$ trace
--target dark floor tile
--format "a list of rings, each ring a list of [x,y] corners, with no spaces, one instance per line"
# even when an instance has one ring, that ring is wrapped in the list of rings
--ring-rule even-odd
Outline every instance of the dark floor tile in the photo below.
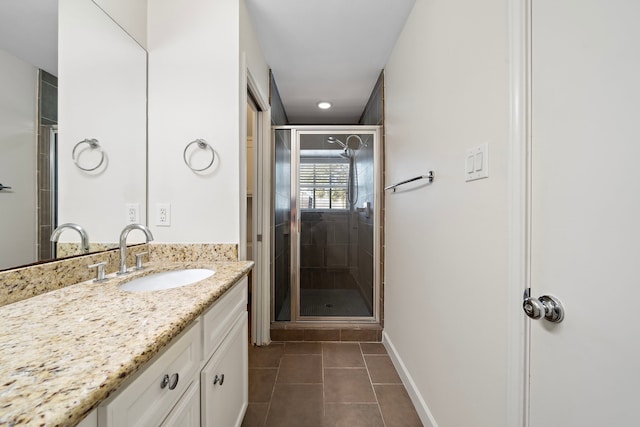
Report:
[[[323,411],[323,395],[322,384],[276,384],[269,412],[267,416],[266,427],[322,427]]]
[[[278,371],[276,368],[249,368],[249,389],[248,398],[250,403],[257,403],[259,402],[268,403],[271,398]]]
[[[322,383],[322,357],[319,355],[283,355],[281,359],[280,367],[277,379],[277,383]]]
[[[264,427],[269,406],[269,403],[249,403],[242,423],[240,427]]]
[[[423,426],[411,401],[403,385],[375,385],[374,388],[380,407],[383,418],[387,427],[421,427]]]
[[[286,354],[315,354],[317,355],[322,354],[322,347],[320,342],[286,342],[284,352]]]
[[[324,427],[384,427],[384,425],[379,408],[378,404],[357,404],[329,403],[325,405],[325,420]]]
[[[323,348],[324,366],[327,367],[365,367],[360,347],[358,343],[322,343]]]
[[[283,353],[284,348],[284,344],[280,343],[273,343],[269,345],[261,347],[255,346],[249,346],[249,368],[258,368],[271,367],[275,368],[279,367],[280,359]]]
[[[395,384],[401,384],[402,382],[389,356],[383,355],[365,355],[365,360],[371,379],[372,383]]]
[[[347,403],[353,403],[376,402],[375,395],[366,369],[358,368],[328,368],[324,370],[324,393],[326,402]]]
[[[371,354],[387,354],[387,353],[386,349],[382,343],[360,343],[361,350],[364,355]]]

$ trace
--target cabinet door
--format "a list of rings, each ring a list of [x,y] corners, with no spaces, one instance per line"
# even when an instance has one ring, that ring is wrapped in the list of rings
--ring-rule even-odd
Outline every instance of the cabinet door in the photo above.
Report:
[[[203,349],[203,360],[207,361],[220,344],[225,336],[232,327],[240,312],[246,312],[247,300],[248,280],[245,276],[240,282],[235,285],[203,315],[203,334],[204,338]]]
[[[239,315],[231,330],[201,372],[201,403],[202,425],[209,427],[237,427],[241,425],[247,405],[248,397],[248,328],[247,313],[245,312]]]
[[[200,427],[200,381],[194,381],[185,394],[177,404],[169,415],[161,425],[161,427]]]
[[[159,425],[184,393],[193,380],[198,380],[197,372],[201,362],[201,331],[200,322],[196,321],[192,327],[185,332],[176,340],[169,344],[165,351],[153,361],[133,380],[100,405],[98,409],[99,426],[104,427],[146,427]]]

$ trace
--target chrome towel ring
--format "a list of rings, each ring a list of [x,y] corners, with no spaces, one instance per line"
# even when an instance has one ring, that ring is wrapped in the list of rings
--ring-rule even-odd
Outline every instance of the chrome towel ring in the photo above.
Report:
[[[98,139],[84,139],[75,145],[72,151],[72,158],[76,166],[80,169],[84,171],[90,172],[95,170],[99,168],[104,163],[105,157],[105,153],[99,143]],[[93,150],[97,150],[100,154],[100,160],[96,166],[90,168],[86,168],[80,165],[80,157],[81,153],[88,149]],[[86,144],[89,146],[81,150],[76,154],[76,152],[81,145]]]
[[[185,163],[189,168],[195,172],[200,172],[210,168],[213,164],[216,156],[213,147],[207,142],[203,139],[197,139],[187,144],[184,150],[183,154],[183,158]],[[187,152],[193,144],[197,144],[197,147],[204,150],[209,150],[211,153],[211,159],[209,163],[204,167],[199,169],[192,166],[190,162],[187,157]]]

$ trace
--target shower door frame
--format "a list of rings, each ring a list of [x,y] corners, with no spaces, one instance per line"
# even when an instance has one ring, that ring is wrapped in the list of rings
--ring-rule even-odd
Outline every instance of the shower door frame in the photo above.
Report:
[[[291,315],[289,323],[303,324],[314,323],[348,324],[361,323],[368,323],[375,324],[380,322],[381,254],[381,197],[382,193],[381,126],[357,125],[302,125],[300,126],[276,126],[274,130],[291,129],[291,194],[290,198],[291,206],[290,234],[291,244],[291,264],[290,289]],[[300,316],[300,255],[301,213],[299,207],[300,136],[304,134],[326,134],[328,133],[339,135],[360,134],[369,134],[373,135],[374,183],[373,213],[374,217],[373,234],[373,277],[372,316]],[[285,320],[277,323],[287,323]]]

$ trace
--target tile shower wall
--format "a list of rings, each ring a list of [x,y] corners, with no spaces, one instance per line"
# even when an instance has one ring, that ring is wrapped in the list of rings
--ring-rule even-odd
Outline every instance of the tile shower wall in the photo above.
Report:
[[[274,179],[274,228],[273,232],[274,244],[273,268],[274,274],[274,316],[276,320],[290,320],[290,315],[283,319],[280,314],[290,289],[290,274],[291,270],[290,263],[291,252],[290,233],[291,199],[291,134],[289,130],[275,130],[274,153],[275,158]]]
[[[352,241],[351,253],[354,260],[355,268],[352,268],[352,274],[362,294],[369,306],[373,305],[373,294],[374,278],[373,273],[374,251],[374,214],[375,210],[374,199],[374,151],[372,139],[369,135],[369,140],[366,146],[361,148],[358,152],[357,158],[358,186],[356,206],[362,208],[366,203],[370,203],[370,214],[367,218],[366,211],[352,211],[352,222],[355,226],[351,227]]]
[[[270,71],[270,93],[271,117],[272,125],[276,126],[281,125],[288,125],[288,118],[283,104],[274,78]]]
[[[357,220],[358,244],[355,250],[357,259],[358,271],[355,276],[361,291],[366,298],[370,298],[373,294],[373,265],[374,261],[373,252],[375,242],[373,216],[367,219],[364,213],[357,213]],[[363,202],[367,201],[371,202],[371,210],[375,213],[374,198],[374,173],[373,148],[370,143],[369,146],[362,149],[359,160],[358,191],[360,195],[358,203],[361,208]],[[361,117],[359,124],[384,126],[384,70],[381,72]],[[384,142],[384,127],[380,133],[379,150],[383,150]],[[381,284],[380,299],[384,295],[383,284]],[[383,305],[381,300],[381,322],[383,318]],[[383,265],[380,264],[381,277],[385,277],[382,273]],[[383,230],[379,229],[380,237],[384,236]],[[380,218],[379,224],[384,224],[384,218]],[[381,164],[381,171],[385,166]]]
[[[356,289],[357,285],[350,271],[353,258],[349,253],[350,245],[350,211],[301,211],[301,233],[300,240],[301,252],[300,283],[301,289]]]
[[[58,125],[58,78],[40,69],[39,74],[38,107],[38,139],[37,180],[38,184],[37,199],[37,252],[39,260],[46,260],[55,257],[49,240],[54,228],[56,205],[51,203],[53,195],[55,199],[55,182],[51,178],[51,156],[50,145],[55,142],[50,138],[51,128]]]

